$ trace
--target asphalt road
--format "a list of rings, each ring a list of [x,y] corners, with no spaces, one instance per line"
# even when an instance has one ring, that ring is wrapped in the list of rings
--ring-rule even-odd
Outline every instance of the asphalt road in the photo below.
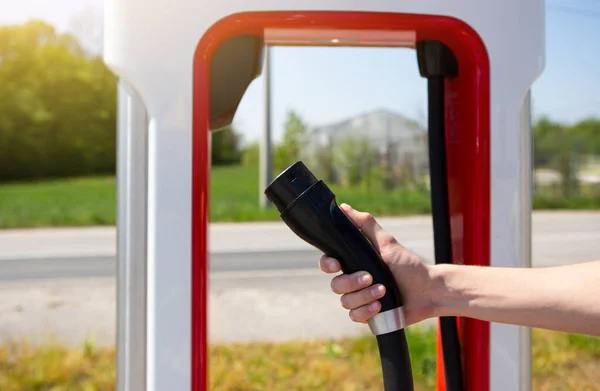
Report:
[[[307,246],[276,224],[265,224],[252,231],[241,225],[217,225],[211,234],[209,317],[209,339],[216,342],[325,338],[366,332],[365,326],[349,321],[347,312],[341,308],[338,297],[329,291],[329,277],[317,269],[319,252]],[[57,233],[38,232],[34,240],[17,232],[5,234],[0,241],[0,341],[9,337],[47,338],[48,333],[60,339],[77,344],[90,335],[94,335],[98,344],[113,344],[115,327],[115,258],[112,252],[102,250],[112,245],[110,232],[87,242]],[[600,258],[600,213],[570,213],[539,214],[534,218],[532,254],[534,268],[595,260]],[[426,218],[389,220],[383,225],[413,251],[427,260],[432,259],[431,227]],[[83,250],[90,249],[98,242],[97,248],[79,257],[69,243],[78,243]],[[62,247],[39,249],[44,235],[53,247],[63,239]],[[230,250],[232,241],[238,244],[234,251]],[[85,235],[77,230],[72,235]],[[241,322],[248,327],[236,327]],[[39,245],[32,249],[31,242]],[[233,317],[239,322],[230,322]]]
[[[50,279],[105,277],[115,277],[116,261],[114,256],[91,257],[68,257],[0,260],[0,281],[14,281]],[[218,279],[228,273],[240,274],[246,272],[251,274],[269,271],[281,272],[302,270],[307,271],[315,270],[321,252],[312,250],[288,250],[219,253],[211,254],[209,259],[210,271]],[[575,263],[600,258],[600,228],[597,232],[586,232],[558,234],[550,234],[534,237],[532,267],[539,267]],[[428,244],[415,251],[429,260],[434,247]]]
[[[108,277],[115,277],[116,263],[115,257],[62,257],[60,258],[25,259],[0,260],[0,281],[15,281],[49,279]],[[210,258],[211,272],[221,273],[255,271],[278,270],[314,269],[320,253],[315,250],[293,250],[291,251],[265,251],[248,253],[244,252],[211,254]]]

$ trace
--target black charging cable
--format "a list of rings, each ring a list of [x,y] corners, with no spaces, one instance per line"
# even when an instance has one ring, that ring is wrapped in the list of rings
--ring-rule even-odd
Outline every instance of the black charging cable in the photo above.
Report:
[[[440,41],[422,41],[417,43],[417,57],[421,76],[428,79],[428,123],[429,133],[428,137],[429,153],[431,196],[433,222],[435,257],[436,264],[453,262],[451,234],[447,162],[445,128],[445,85],[446,79],[458,76],[458,65],[455,57],[450,49]],[[453,316],[440,317],[440,324],[445,378],[447,391],[463,391],[462,357],[458,335],[457,319]]]
[[[303,240],[338,260],[345,275],[367,270],[373,277],[373,284],[383,284],[387,291],[379,301],[381,305],[380,312],[369,320],[368,324],[377,341],[380,355],[384,387],[384,391],[413,391],[414,387],[411,362],[405,330],[406,325],[403,298],[392,272],[373,245],[337,205],[335,194],[331,190],[323,181],[319,179],[299,160],[277,176],[265,190],[265,194],[280,212],[281,219]]]

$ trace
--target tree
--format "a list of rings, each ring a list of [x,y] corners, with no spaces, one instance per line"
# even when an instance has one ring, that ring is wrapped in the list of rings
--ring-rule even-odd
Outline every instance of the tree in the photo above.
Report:
[[[284,128],[284,134],[281,142],[275,147],[274,160],[274,167],[277,171],[281,171],[300,159],[301,153],[307,144],[307,126],[305,123],[297,113],[293,111],[289,111],[286,120]]]
[[[373,166],[377,163],[375,159],[377,154],[369,139],[365,137],[347,137],[347,138],[337,141],[334,147],[333,160],[337,172],[339,171],[342,182],[350,186],[358,186],[366,179],[368,180]]]
[[[534,167],[539,168],[544,167],[554,169],[561,175],[561,192],[563,196],[568,198],[578,192],[577,170],[574,161],[574,157],[580,144],[580,140],[573,128],[552,121],[546,117],[541,117],[534,127]]]
[[[246,147],[242,153],[241,161],[243,166],[249,167],[258,168],[260,156],[259,157],[260,147],[258,142],[254,142]]]
[[[580,152],[598,156],[600,156],[600,119],[592,117],[581,120],[572,127],[572,132],[580,149]]]
[[[60,34],[49,24],[39,21],[32,21],[22,25],[0,27],[0,135],[0,180],[11,180],[115,172],[116,130],[116,78],[107,68],[100,57],[86,54],[74,37],[68,34]]]
[[[331,145],[323,148],[316,148],[307,158],[311,167],[311,169],[317,177],[327,182],[331,183],[335,183],[336,180],[334,167],[333,164],[333,154]]]
[[[224,165],[239,164],[241,160],[240,142],[241,140],[240,136],[231,125],[224,128],[216,131],[211,134],[211,160],[213,165]]]

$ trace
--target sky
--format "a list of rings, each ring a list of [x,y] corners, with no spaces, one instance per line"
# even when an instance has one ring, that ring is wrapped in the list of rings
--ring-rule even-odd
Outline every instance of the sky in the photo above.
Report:
[[[276,141],[281,135],[287,112],[293,110],[300,114],[309,126],[323,125],[377,109],[389,109],[423,122],[426,117],[426,81],[419,77],[415,52],[409,49],[351,48],[291,48],[277,47],[272,49],[272,116],[273,136]],[[532,92],[534,116],[545,115],[557,121],[573,123],[587,116],[600,116],[600,49],[600,0],[547,0],[546,27],[546,66],[542,75],[533,85]],[[85,39],[89,47],[99,48],[97,28],[101,21],[102,0],[20,0],[5,7],[0,15],[0,24],[21,23],[31,18],[41,18],[55,25],[61,30],[70,29]],[[263,78],[259,77],[252,83],[242,101],[233,124],[243,135],[245,142],[250,142],[260,137],[264,124],[263,110],[264,94]],[[84,24],[90,22],[90,13],[97,19],[93,31],[86,31]],[[86,9],[93,12],[82,13]]]

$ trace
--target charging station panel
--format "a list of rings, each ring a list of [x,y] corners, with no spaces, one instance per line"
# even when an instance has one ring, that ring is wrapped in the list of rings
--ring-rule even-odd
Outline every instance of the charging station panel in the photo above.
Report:
[[[544,66],[544,4],[542,0],[497,2],[465,0],[450,3],[442,0],[400,2],[383,0],[373,2],[318,0],[290,1],[261,0],[247,4],[238,1],[156,0],[151,5],[141,0],[107,0],[105,8],[105,60],[135,98],[136,110],[146,113],[144,119],[119,127],[119,131],[147,146],[142,163],[144,176],[119,193],[119,205],[125,209],[133,198],[145,194],[145,213],[138,208],[130,217],[138,223],[118,225],[121,243],[145,242],[145,250],[118,255],[121,266],[144,264],[143,282],[131,275],[119,282],[119,299],[130,304],[119,308],[119,343],[129,348],[119,349],[118,366],[119,390],[206,390],[208,386],[207,335],[209,168],[209,131],[229,124],[248,84],[261,73],[263,44],[334,45],[391,43],[408,48],[423,40],[438,40],[450,47],[458,59],[458,76],[446,82],[446,127],[452,237],[455,263],[517,267],[530,266],[530,168],[529,89]],[[527,329],[463,318],[459,320],[466,390],[529,390],[530,342]],[[130,339],[132,328],[144,324],[143,338]],[[128,309],[143,304],[132,323]],[[438,388],[444,389],[443,371],[439,369]],[[145,365],[139,365],[139,351],[143,351]],[[121,159],[133,151],[124,147]]]

